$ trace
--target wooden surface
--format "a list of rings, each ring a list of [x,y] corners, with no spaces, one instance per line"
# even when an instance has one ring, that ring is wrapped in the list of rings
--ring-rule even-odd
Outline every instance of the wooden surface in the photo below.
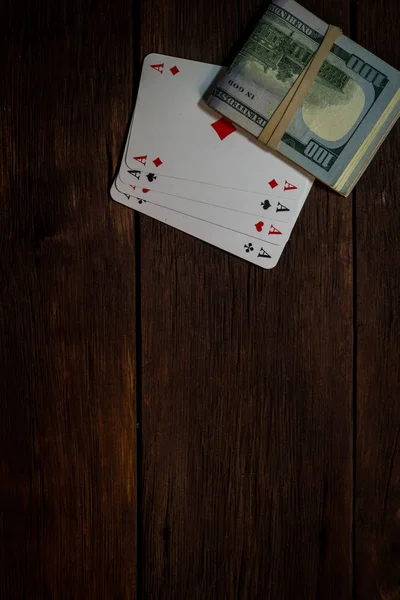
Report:
[[[400,599],[400,301],[400,212],[397,195],[400,129],[396,127],[352,196],[344,199],[315,184],[278,267],[269,273],[108,200],[108,190],[116,168],[144,55],[153,51],[209,62],[226,62],[234,45],[263,6],[259,0],[192,3],[188,0],[94,1],[54,0],[44,3],[6,0],[1,4],[2,44],[0,267],[0,599],[116,598],[189,600]],[[306,6],[400,69],[398,27],[400,8],[396,1],[307,0]]]
[[[2,141],[1,174],[2,205],[1,210],[0,395],[1,519],[0,598],[128,598],[135,595],[137,576],[135,378],[135,244],[132,212],[108,201],[107,192],[130,106],[131,78],[132,7],[127,0],[118,3],[124,19],[104,3],[84,6],[77,2],[19,3],[2,2],[2,68],[1,137]]]
[[[355,300],[356,314],[355,330],[357,347],[355,369],[356,382],[355,507],[354,517],[355,523],[355,569],[357,590],[361,598],[374,597],[391,600],[400,598],[400,372],[400,271],[399,267],[400,247],[400,212],[398,188],[400,181],[396,166],[400,156],[400,129],[398,124],[355,191],[355,219],[354,238],[357,259],[354,279],[356,292]],[[400,15],[400,5],[368,2],[359,7],[356,32],[358,41],[387,61],[400,69],[400,46],[397,27]],[[385,36],[381,29],[382,18],[385,22]]]

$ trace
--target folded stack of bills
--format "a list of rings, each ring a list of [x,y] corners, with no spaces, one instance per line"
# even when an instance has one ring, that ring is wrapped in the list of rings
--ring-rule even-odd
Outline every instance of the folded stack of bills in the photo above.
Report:
[[[400,100],[400,73],[396,70],[345,36],[340,34],[331,47],[316,76],[309,83],[304,99],[294,113],[275,148],[279,153],[331,187],[344,196],[348,195],[364,171],[399,116]],[[279,106],[299,79],[304,76],[325,37],[329,26],[293,0],[274,0],[228,70],[215,82],[207,99],[208,105],[256,137],[261,135]]]

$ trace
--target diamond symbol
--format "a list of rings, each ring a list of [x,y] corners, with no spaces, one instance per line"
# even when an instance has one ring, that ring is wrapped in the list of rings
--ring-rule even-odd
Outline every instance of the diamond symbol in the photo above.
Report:
[[[175,66],[171,68],[170,71],[172,74],[174,76],[181,71],[179,69],[177,66]]]
[[[223,140],[232,133],[236,131],[236,127],[232,123],[231,121],[224,117],[223,117],[211,125],[211,126],[216,132],[220,139]]]
[[[153,162],[156,167],[159,167],[162,163],[163,165],[163,162],[158,156]]]
[[[278,187],[278,182],[274,179],[268,182],[271,188],[274,189],[277,185]]]

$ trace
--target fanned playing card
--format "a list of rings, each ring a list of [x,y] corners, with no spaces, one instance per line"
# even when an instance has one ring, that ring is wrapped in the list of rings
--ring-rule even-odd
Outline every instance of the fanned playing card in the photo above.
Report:
[[[265,269],[269,269],[275,267],[282,253],[284,246],[278,246],[262,242],[257,238],[240,233],[176,211],[169,208],[155,205],[150,202],[134,198],[119,192],[114,182],[111,191],[111,196],[114,200],[141,212],[144,214],[219,248],[244,259]]]
[[[265,268],[273,268],[277,263],[311,187],[312,179],[251,140],[226,119],[220,119],[203,106],[202,97],[220,71],[221,67],[152,53],[144,61],[138,97],[120,169],[111,191],[113,199],[145,214]]]
[[[183,180],[181,185],[188,181],[225,187],[283,198],[302,199],[311,187],[313,179],[255,142],[226,119],[214,115],[202,101],[202,97],[223,68],[204,63],[169,57],[162,55],[152,54],[145,57],[134,117],[130,130],[124,160],[120,175],[123,182],[135,184],[133,180],[127,180],[127,175],[135,176],[139,170],[154,175],[151,188],[157,191],[166,191],[158,187],[164,184],[158,180],[159,174]]]
[[[137,180],[133,183],[128,184],[123,182],[119,175],[118,180],[118,189],[124,193],[147,199],[154,194],[165,194],[171,196],[179,196],[206,204],[234,210],[240,213],[249,213],[263,218],[286,222],[294,221],[298,211],[298,207],[305,198],[300,200],[288,197],[282,198],[247,192],[230,188],[221,187],[171,178],[163,176],[153,176],[148,179],[148,173],[137,174]],[[155,178],[159,184],[159,190],[155,189],[154,184]]]
[[[158,206],[163,206],[184,214],[198,218],[234,231],[245,233],[266,242],[278,245],[286,244],[293,227],[294,220],[287,222],[280,222],[271,215],[272,219],[264,215],[251,214],[202,202],[165,194],[149,190],[145,194],[137,195],[136,199],[142,204],[146,201]],[[118,191],[130,195],[135,192],[131,191],[117,179],[116,184]],[[276,199],[271,205],[279,209],[280,202]],[[297,214],[298,208],[292,218],[294,219]]]

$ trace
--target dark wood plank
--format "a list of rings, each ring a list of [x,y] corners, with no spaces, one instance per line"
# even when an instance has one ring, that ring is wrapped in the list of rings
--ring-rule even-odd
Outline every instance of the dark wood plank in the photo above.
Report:
[[[398,193],[400,179],[398,174],[400,130],[398,123],[385,142],[356,189],[357,301],[357,377],[356,498],[356,582],[358,599],[400,599],[400,449],[399,445],[400,419],[400,378],[399,374],[400,354],[400,215]],[[399,2],[378,0],[357,4],[357,41],[396,68],[400,70],[400,51],[398,28],[400,17]]]
[[[130,211],[108,201],[108,186],[117,158],[130,106],[131,84],[131,6],[127,0],[82,3],[75,0],[5,2],[1,6],[2,53],[1,126],[2,143],[0,232],[0,407],[0,598],[133,598],[136,579],[136,510],[134,381],[135,313],[134,290],[135,280],[133,218]]]
[[[268,273],[148,218],[141,216],[143,375],[143,452],[144,594],[146,598],[205,598],[351,599],[352,445],[352,274],[351,199],[342,199],[316,184],[278,268]],[[170,0],[164,3],[148,0],[142,4],[141,56],[156,51],[211,62],[221,62],[260,5],[258,1],[233,3],[228,1],[193,3],[188,0]],[[308,2],[309,8],[348,30],[348,1],[335,2]]]

